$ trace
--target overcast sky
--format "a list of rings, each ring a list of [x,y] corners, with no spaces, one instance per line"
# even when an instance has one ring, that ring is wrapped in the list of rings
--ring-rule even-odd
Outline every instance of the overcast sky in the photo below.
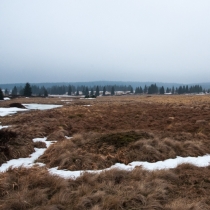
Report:
[[[0,0],[0,83],[29,82],[66,82],[106,80],[113,81],[143,81],[188,83],[195,82],[210,82],[210,0],[106,0]]]

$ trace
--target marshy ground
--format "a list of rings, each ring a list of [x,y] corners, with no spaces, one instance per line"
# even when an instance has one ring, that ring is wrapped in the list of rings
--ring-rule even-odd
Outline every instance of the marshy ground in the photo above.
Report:
[[[33,138],[46,137],[50,140],[56,140],[37,161],[45,163],[47,167],[56,167],[69,170],[94,170],[107,168],[117,163],[127,164],[133,161],[143,161],[154,162],[178,156],[186,157],[190,156],[195,157],[210,154],[210,95],[185,95],[179,96],[175,95],[151,96],[142,96],[129,96],[99,97],[93,100],[74,98],[19,98],[0,102],[0,107],[9,107],[10,103],[24,103],[63,104],[62,108],[40,111],[36,110],[27,112],[20,112],[14,115],[2,117],[0,119],[1,125],[10,125],[10,127],[0,130],[0,164],[15,158],[26,157],[34,151],[34,147],[45,147],[43,142],[32,142]],[[174,169],[149,172],[139,167],[132,171],[111,170],[100,174],[85,174],[75,180],[62,178],[50,175],[45,167],[10,169],[6,172],[0,174],[0,209],[90,209],[94,210],[105,209],[193,209],[210,209],[210,177],[210,167],[200,168],[188,164],[184,164]],[[68,140],[66,136],[74,137]]]

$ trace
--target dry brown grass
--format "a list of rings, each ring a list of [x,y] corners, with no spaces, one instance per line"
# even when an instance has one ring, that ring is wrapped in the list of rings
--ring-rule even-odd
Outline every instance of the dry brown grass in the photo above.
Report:
[[[180,137],[178,140],[170,138],[162,138],[161,134],[158,138],[157,134],[149,133],[142,131],[131,131],[127,132],[114,132],[102,135],[97,133],[75,134],[72,139],[56,143],[49,148],[38,160],[38,162],[43,162],[49,167],[54,167],[59,166],[59,169],[80,170],[90,170],[107,168],[117,163],[122,163],[127,164],[133,161],[143,161],[154,162],[164,160],[171,158],[176,158],[176,156],[180,156],[184,157],[191,156],[195,157],[204,155],[210,152],[210,145],[208,145],[206,140],[199,140],[188,134],[182,134],[182,141]]]
[[[0,130],[0,165],[5,162],[11,159],[14,159],[22,157],[28,157],[33,151],[34,153],[34,146],[32,140],[30,137],[20,130],[14,127],[13,128],[9,128]]]
[[[2,123],[7,124],[19,124],[23,125],[25,124],[30,125],[31,129],[35,130],[35,135],[37,132],[35,129],[39,124],[38,129],[47,136],[58,129],[62,129],[70,133],[69,134],[91,131],[102,132],[117,130],[148,129],[160,131],[185,132],[209,134],[209,127],[210,117],[209,112],[210,106],[208,105],[210,96],[186,96],[186,99],[181,96],[167,96],[137,97],[132,96],[130,97],[101,97],[94,100],[75,100],[69,104],[67,104],[62,108],[44,111],[34,111],[19,113],[10,117],[1,118]],[[197,120],[206,120],[205,124],[196,123]],[[86,107],[81,105],[84,104],[91,104],[94,106]],[[180,104],[175,101],[180,101],[185,105],[180,107]],[[194,107],[188,106],[190,100]],[[204,97],[204,102],[202,101],[202,97]],[[58,100],[54,99],[57,104]],[[59,101],[61,105],[63,102]]]
[[[184,209],[189,210],[206,209],[210,209],[210,182],[209,178],[210,168],[199,168],[189,165],[182,165],[175,169],[165,171],[163,170],[152,172],[144,171],[139,167],[130,172],[126,171],[114,170],[107,171],[100,174],[91,174],[85,173],[80,177],[75,180],[70,179],[66,180],[55,176],[49,175],[46,169],[40,168],[25,169],[23,168],[13,169],[0,174],[0,206],[2,210],[17,209],[72,209],[76,210],[85,209],[110,209],[157,209],[172,210]]]
[[[1,102],[1,106],[8,106],[11,102],[24,103],[42,103],[63,104],[63,108],[43,111],[30,111],[0,118],[2,125],[13,125],[7,129],[1,130],[0,137],[1,150],[0,157],[0,164],[12,158],[25,157],[34,151],[34,147],[45,147],[44,143],[39,142],[33,143],[32,138],[48,136],[48,140],[59,140],[55,144],[50,146],[43,156],[39,160],[50,166],[57,166],[71,170],[107,168],[117,162],[127,163],[137,160],[148,161],[152,162],[178,156],[196,156],[210,153],[210,96],[205,96],[125,96],[121,97],[99,97],[95,100],[81,100],[75,99],[67,105],[58,98],[24,98]],[[189,210],[210,209],[209,195],[210,183],[209,177],[210,167],[200,168],[189,165],[182,165],[173,170],[149,172],[137,168],[131,172],[114,170],[95,175],[86,173],[76,180],[67,180],[54,176],[49,175],[46,169],[37,167],[38,168],[26,169],[22,168],[10,170],[4,173],[0,173],[0,209],[78,209],[90,209],[94,210],[105,209],[164,209],[171,210],[185,209]],[[69,136],[74,135],[74,139],[66,140],[65,135]],[[82,106],[89,104],[93,106]]]

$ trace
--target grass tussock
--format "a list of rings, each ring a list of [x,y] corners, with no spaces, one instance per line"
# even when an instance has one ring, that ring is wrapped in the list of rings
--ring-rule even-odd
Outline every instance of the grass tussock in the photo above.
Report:
[[[0,165],[5,162],[11,159],[14,159],[22,157],[28,157],[33,151],[34,153],[34,146],[32,141],[29,137],[24,135],[25,134],[15,128],[6,128],[8,129],[4,129],[0,130]]]
[[[37,141],[38,142],[34,142],[33,145],[35,148],[46,148],[46,143],[45,142]]]
[[[107,209],[145,209],[176,210],[181,209],[192,210],[196,210],[200,208],[205,210],[210,208],[210,183],[209,178],[210,168],[199,168],[189,165],[182,165],[177,168],[165,171],[163,170],[152,172],[145,171],[138,167],[134,170],[129,172],[128,171],[114,170],[107,171],[100,174],[93,174],[85,173],[80,177],[75,180],[67,179],[63,179],[59,177],[50,175],[46,169],[42,168],[36,168],[26,169],[22,168],[14,169],[10,169],[5,173],[0,173],[0,205],[2,210],[15,209],[67,209],[77,210],[84,209],[98,210]]]
[[[67,137],[69,135],[68,131],[67,131],[63,129],[59,129],[50,134],[47,138],[47,140],[52,141],[57,141],[64,140],[66,135]]]
[[[72,139],[56,143],[50,146],[47,150],[37,161],[47,164],[48,167],[54,167],[58,166],[59,169],[78,170],[88,170],[105,169],[117,163],[122,163],[127,164],[134,161],[143,161],[154,162],[164,160],[171,158],[175,158],[178,156],[199,156],[204,155],[210,152],[210,148],[204,142],[196,140],[192,141],[187,140],[183,141],[167,138],[158,137],[154,134],[143,131],[130,131],[126,132],[113,132],[109,134],[88,133],[84,134],[75,134]]]

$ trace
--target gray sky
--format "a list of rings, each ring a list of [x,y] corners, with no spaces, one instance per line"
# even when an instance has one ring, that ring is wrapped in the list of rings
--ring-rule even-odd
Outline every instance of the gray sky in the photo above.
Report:
[[[0,0],[0,83],[27,82],[67,82],[103,80],[122,81],[142,81],[190,83],[195,82],[210,82],[210,0],[204,0],[105,0],[17,0]]]

